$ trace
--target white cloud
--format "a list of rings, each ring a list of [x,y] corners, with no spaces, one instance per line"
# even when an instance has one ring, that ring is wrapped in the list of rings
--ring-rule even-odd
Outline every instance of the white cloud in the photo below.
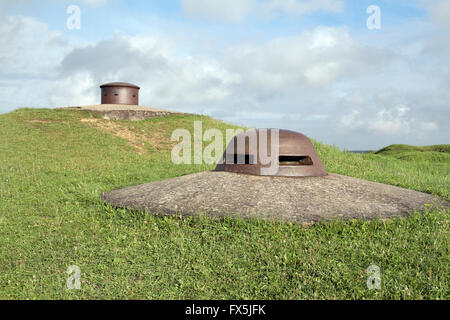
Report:
[[[75,49],[62,60],[60,71],[65,75],[73,77],[77,72],[88,72],[97,83],[122,79],[141,84],[142,103],[165,105],[192,106],[196,104],[226,103],[227,99],[239,97],[257,104],[268,97],[297,91],[299,87],[315,87],[322,88],[351,74],[364,73],[368,69],[360,67],[369,56],[356,44],[345,29],[321,27],[297,36],[276,39],[260,45],[249,44],[235,46],[228,50],[223,61],[199,56],[180,55],[177,43],[169,38],[152,36],[139,36],[131,37],[118,33],[113,39],[100,41],[92,45]],[[145,97],[152,97],[147,102]]]
[[[211,20],[219,19],[234,22],[241,22],[254,8],[256,4],[256,0],[182,0],[182,6],[183,10],[189,17],[206,19]]]
[[[22,16],[11,16],[3,19],[0,25],[0,64],[2,67],[0,70],[0,75],[11,77],[41,77],[46,78],[54,76],[54,66],[61,62],[64,57],[71,49],[71,48],[59,32],[49,30],[47,24]]]
[[[253,120],[264,119],[276,119],[281,120],[284,116],[283,114],[274,112],[259,112],[243,111],[239,111],[234,114],[235,118],[244,120],[247,119]]]
[[[13,1],[9,0],[0,0],[0,16],[6,15],[10,13],[12,9],[14,9],[24,4],[28,4],[27,5],[31,3],[31,0],[17,0]]]
[[[440,26],[444,28],[448,28],[449,31],[450,29],[450,1],[446,0],[425,0],[424,2],[427,7],[428,7],[432,20]]]
[[[426,122],[422,121],[421,123],[420,121],[420,130],[423,131],[427,132],[428,131],[435,131],[439,130],[439,125],[435,122],[431,122],[433,121]]]
[[[360,118],[359,120],[360,112],[357,110],[352,110],[349,114],[343,115],[340,120],[340,126],[346,129],[355,129],[360,127],[364,125],[364,123]]]
[[[32,10],[37,12],[42,10],[43,5],[50,4],[57,1],[53,0],[38,0],[40,1],[32,0],[0,0],[0,16],[9,15],[14,9],[23,8],[25,7]],[[108,0],[56,0],[59,2],[63,2],[66,6],[73,5],[87,5],[95,7],[100,7],[105,6],[108,2]]]
[[[407,117],[407,113],[411,110],[407,107],[403,106],[399,106],[392,109],[384,109],[378,112],[376,119],[372,122],[370,122],[368,127],[369,131],[373,131],[377,133],[392,135],[406,134],[410,133],[412,120]]]
[[[328,119],[330,116],[327,114],[311,114],[307,116],[302,120],[309,121],[316,121]]]
[[[94,45],[75,49],[65,57],[61,65],[61,72],[67,77],[82,77],[78,74],[87,72],[92,79],[94,84],[100,84],[105,82],[122,80],[136,83],[141,86],[141,104],[164,106],[175,105],[182,108],[190,105],[212,103],[226,99],[230,94],[229,86],[238,81],[237,77],[229,72],[215,60],[188,55],[180,56],[174,46],[174,42],[164,38],[141,36],[130,37],[118,33],[113,39],[100,41]]]
[[[393,108],[385,108],[373,113],[369,109],[364,113],[357,110],[353,110],[349,113],[342,116],[340,120],[340,124],[342,128],[353,130],[357,129],[359,130],[363,129],[376,134],[391,136],[404,136],[413,134],[415,136],[420,138],[424,136],[424,134],[438,130],[440,125],[433,121],[421,121],[411,115],[411,108],[403,105],[400,105]]]
[[[7,16],[0,21],[0,75],[0,112],[23,106],[32,107],[50,105],[49,98],[53,83],[59,80],[58,65],[73,48],[62,36],[59,32],[49,29],[46,24],[31,18],[20,16]]]
[[[80,1],[89,5],[98,6],[103,6],[107,4],[108,0],[82,0]]]
[[[225,63],[229,70],[240,74],[243,84],[252,92],[258,93],[259,99],[264,99],[268,97],[289,91],[312,87],[323,88],[343,79],[365,74],[372,70],[376,71],[378,66],[386,59],[385,54],[377,52],[377,50],[368,50],[358,45],[351,37],[345,28],[319,27],[311,31],[295,36],[277,38],[266,43],[258,45],[248,43],[233,47],[226,52]]]
[[[192,18],[198,18],[212,20],[223,20],[233,22],[241,22],[251,14],[268,18],[272,18],[280,14],[293,15],[303,15],[312,13],[318,11],[342,12],[343,8],[343,1],[337,0],[182,0],[182,7],[185,14]]]
[[[95,81],[93,76],[87,71],[81,71],[65,77],[52,85],[50,97],[49,95],[50,103],[54,106],[78,106],[98,104],[98,83]]]
[[[302,15],[311,13],[317,11],[325,11],[339,13],[343,11],[344,5],[343,1],[333,0],[311,0],[307,1],[289,0],[273,0],[266,3],[262,4],[262,9],[266,15],[270,17],[278,13],[283,13],[293,15]]]

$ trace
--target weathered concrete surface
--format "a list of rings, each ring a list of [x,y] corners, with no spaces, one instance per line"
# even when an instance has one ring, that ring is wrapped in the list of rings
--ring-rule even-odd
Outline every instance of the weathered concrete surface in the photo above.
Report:
[[[434,204],[448,207],[449,203],[428,194],[392,186],[334,174],[323,177],[293,178],[285,177],[263,177],[216,171],[193,174],[162,181],[124,188],[103,194],[101,199],[115,206],[146,211],[150,213],[176,215],[195,215],[200,213],[221,218],[226,215],[270,219],[279,219],[292,222],[309,223],[337,218],[350,219],[355,218],[372,219],[378,217],[384,219],[396,216],[405,216],[414,209],[422,210],[425,204]]]
[[[71,109],[77,109],[97,113],[101,115],[104,119],[111,120],[122,120],[137,121],[146,119],[151,118],[164,116],[174,114],[183,114],[178,112],[161,109],[135,105],[104,104],[99,105],[83,106],[69,107],[65,107]]]

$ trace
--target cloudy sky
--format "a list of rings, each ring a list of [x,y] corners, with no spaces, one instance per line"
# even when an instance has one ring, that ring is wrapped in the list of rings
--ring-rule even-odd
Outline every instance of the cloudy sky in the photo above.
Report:
[[[300,131],[317,140],[352,150],[376,149],[394,143],[420,145],[450,143],[450,0],[169,0],[137,1],[115,0],[0,0],[0,114],[21,107],[52,107],[100,103],[99,84],[112,81],[125,81],[141,85],[141,105],[205,114],[230,122],[255,127],[275,127]],[[369,29],[367,7],[377,5],[381,13],[381,29]],[[80,29],[69,29],[67,23],[73,12],[68,9],[72,4],[80,8]]]

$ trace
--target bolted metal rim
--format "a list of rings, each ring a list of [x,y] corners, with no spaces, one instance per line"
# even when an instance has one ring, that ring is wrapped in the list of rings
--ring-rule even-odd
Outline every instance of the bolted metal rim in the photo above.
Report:
[[[108,87],[126,87],[140,89],[140,87],[136,85],[130,83],[122,82],[112,82],[110,83],[103,84],[99,87],[101,88]]]

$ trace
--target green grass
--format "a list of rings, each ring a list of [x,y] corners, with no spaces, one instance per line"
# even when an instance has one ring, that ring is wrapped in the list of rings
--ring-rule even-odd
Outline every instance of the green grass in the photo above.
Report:
[[[450,145],[444,145],[422,146],[423,147],[397,144],[386,147],[374,153],[375,154],[413,162],[423,162],[446,163],[450,163]]]
[[[381,149],[375,152],[377,154],[390,155],[394,155],[403,152],[421,152],[419,153],[427,152],[431,152],[450,153],[450,145],[448,144],[437,145],[425,146],[413,146],[402,144],[395,144]]]
[[[94,117],[82,111],[36,109],[23,109],[0,116],[0,299],[226,299],[449,299],[449,211],[430,207],[407,218],[399,218],[387,221],[338,221],[306,227],[290,224],[254,220],[162,217],[109,207],[99,200],[100,193],[124,186],[165,179],[214,168],[210,165],[174,165],[170,160],[170,134],[176,128],[193,129],[193,120],[202,120],[204,129],[213,128],[225,129],[234,127],[208,117],[189,115],[151,119],[140,122],[115,121],[117,126],[140,137],[149,137],[138,146],[80,119]],[[450,199],[449,162],[407,161],[377,154],[354,155],[314,141],[321,158],[328,171],[409,188]],[[82,279],[81,290],[67,290],[66,285],[66,268],[71,265],[80,266]],[[369,290],[366,285],[367,278],[366,269],[371,265],[380,266],[382,279],[381,290]]]

